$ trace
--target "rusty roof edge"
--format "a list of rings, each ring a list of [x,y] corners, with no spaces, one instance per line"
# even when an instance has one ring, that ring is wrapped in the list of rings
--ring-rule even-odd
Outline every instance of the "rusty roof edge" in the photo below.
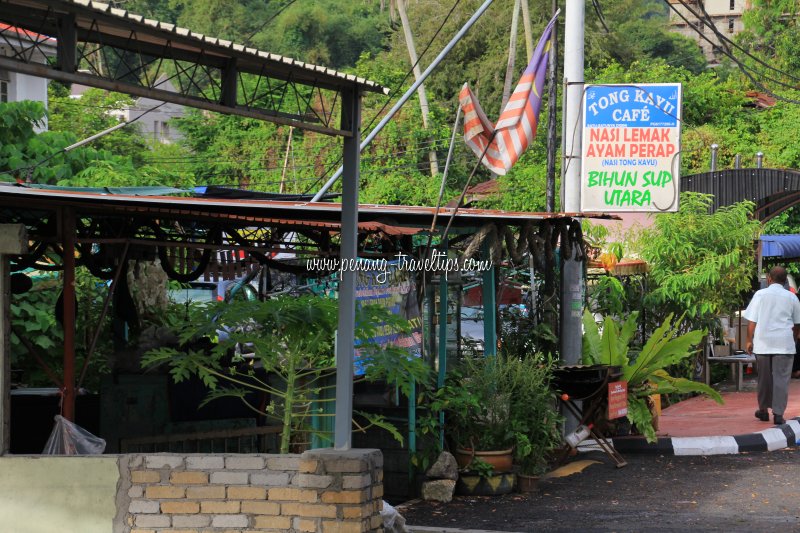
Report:
[[[246,208],[271,208],[277,210],[303,209],[323,213],[341,212],[341,203],[263,200],[255,199],[225,199],[161,196],[139,196],[42,189],[31,189],[14,185],[0,184],[0,196],[9,195],[36,198],[45,198],[57,201],[62,200],[66,202],[81,200],[93,203],[121,204],[126,203],[146,205],[174,206],[179,205],[184,209],[193,207]],[[464,208],[457,209],[444,207],[439,209],[437,217],[451,217],[455,214],[456,218],[501,219],[511,219],[516,220],[533,219],[542,220],[549,219],[580,218],[622,220],[617,214],[597,212],[578,213],[556,212],[528,212]],[[402,215],[431,216],[436,212],[436,207],[369,204],[359,204],[359,213],[381,215]]]

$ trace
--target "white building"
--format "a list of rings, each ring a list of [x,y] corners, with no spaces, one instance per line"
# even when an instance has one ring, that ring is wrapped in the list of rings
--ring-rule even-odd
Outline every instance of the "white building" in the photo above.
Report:
[[[686,36],[696,41],[702,50],[707,60],[712,64],[718,63],[720,56],[714,52],[714,47],[708,40],[719,46],[720,41],[711,28],[704,25],[692,12],[702,15],[701,5],[712,20],[716,29],[727,38],[732,38],[743,29],[742,14],[751,7],[751,0],[668,0],[671,5],[670,14],[670,25],[673,30]],[[702,31],[702,37],[695,29],[691,27],[689,23]],[[672,7],[676,9],[681,15],[677,14]]]
[[[185,107],[181,105],[172,103],[164,103],[158,100],[143,97],[135,100],[134,105],[118,110],[111,111],[110,114],[116,116],[122,121],[129,121],[143,114],[141,119],[137,120],[141,134],[152,141],[167,144],[179,141],[183,137],[176,127],[170,123],[171,119],[183,117],[185,113]],[[173,92],[177,92],[175,87],[166,76],[162,75],[156,81],[154,87],[158,89]],[[89,87],[78,84],[72,84],[70,98],[80,98]]]
[[[56,39],[48,37],[0,23],[0,54],[6,57],[14,56],[14,50],[27,49],[34,61],[43,64],[47,62],[47,57],[56,57]],[[48,79],[9,71],[0,69],[0,102],[13,102],[25,100],[41,101],[47,108],[48,96]],[[44,127],[36,129],[38,131],[47,130],[46,121]]]

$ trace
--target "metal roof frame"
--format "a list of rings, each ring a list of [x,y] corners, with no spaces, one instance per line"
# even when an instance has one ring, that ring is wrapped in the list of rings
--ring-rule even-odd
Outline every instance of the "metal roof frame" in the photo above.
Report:
[[[374,82],[348,74],[204,35],[170,24],[153,20],[91,0],[0,0],[0,22],[7,24],[8,28],[0,27],[0,44],[11,48],[11,57],[0,57],[0,67],[12,71],[95,87],[202,109],[266,120],[331,135],[347,137],[351,135],[347,126],[341,126],[341,93],[345,91],[387,93],[386,89]],[[53,65],[34,62],[31,51],[53,44],[51,36],[57,39],[57,62]],[[99,56],[117,63],[114,72],[98,68],[88,59]],[[156,81],[164,73],[178,89],[177,93],[157,88]],[[17,38],[18,28],[36,37],[29,42]],[[79,72],[80,66],[90,66],[90,73]]]

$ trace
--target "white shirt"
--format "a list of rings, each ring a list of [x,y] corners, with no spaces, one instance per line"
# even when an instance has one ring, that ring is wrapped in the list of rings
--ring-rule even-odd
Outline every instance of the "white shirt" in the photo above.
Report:
[[[744,313],[744,318],[756,324],[753,342],[753,350],[755,354],[795,354],[795,346],[792,328],[794,324],[800,324],[800,302],[797,296],[784,288],[780,284],[774,283],[756,292]]]

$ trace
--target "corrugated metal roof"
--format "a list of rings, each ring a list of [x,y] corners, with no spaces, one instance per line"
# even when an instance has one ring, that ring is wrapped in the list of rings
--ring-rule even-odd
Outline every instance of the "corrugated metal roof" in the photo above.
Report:
[[[246,220],[254,218],[291,221],[338,224],[341,218],[341,204],[247,199],[240,200],[185,197],[153,196],[141,196],[27,188],[0,184],[0,206],[18,209],[22,208],[51,209],[61,206],[72,206],[88,212],[114,212],[119,209],[132,210],[145,214],[149,212],[194,219],[223,218]],[[574,217],[616,219],[620,217],[602,213],[535,213],[465,208],[458,210],[453,227],[470,227],[490,222],[510,224],[518,224],[528,221]],[[436,209],[432,207],[361,204],[359,208],[359,223],[382,223],[388,226],[429,227]],[[456,211],[451,208],[441,208],[437,218],[443,225]]]
[[[800,257],[800,235],[762,235],[760,238],[762,246],[760,254],[764,257],[796,258]]]
[[[249,47],[226,40],[208,36],[168,23],[146,18],[122,9],[112,7],[108,4],[91,0],[25,0],[24,5],[41,5],[46,9],[58,4],[65,4],[77,7],[81,9],[106,15],[117,18],[128,23],[156,31],[164,35],[164,44],[171,42],[172,46],[177,45],[175,41],[203,43],[203,48],[212,47],[218,47],[226,55],[230,50],[241,56],[249,56],[252,60],[262,63],[266,61],[305,71],[313,77],[325,77],[339,80],[338,85],[346,85],[340,82],[349,82],[357,85],[366,90],[388,94],[387,89],[372,81],[322,66],[312,64]],[[22,6],[22,2],[14,2]]]

